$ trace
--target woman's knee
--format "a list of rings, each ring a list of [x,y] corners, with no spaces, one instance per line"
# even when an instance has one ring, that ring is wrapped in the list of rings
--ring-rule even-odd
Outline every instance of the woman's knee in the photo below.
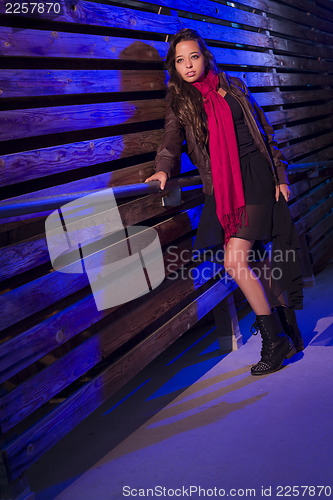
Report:
[[[224,264],[225,268],[234,269],[239,269],[239,267],[248,267],[248,265],[247,252],[242,250],[243,249],[231,249],[225,253]]]

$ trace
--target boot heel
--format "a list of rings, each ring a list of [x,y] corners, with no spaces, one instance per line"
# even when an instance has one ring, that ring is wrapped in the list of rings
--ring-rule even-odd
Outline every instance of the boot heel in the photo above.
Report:
[[[290,359],[293,355],[297,353],[297,351],[295,347],[293,347],[287,354],[285,358],[286,359]]]

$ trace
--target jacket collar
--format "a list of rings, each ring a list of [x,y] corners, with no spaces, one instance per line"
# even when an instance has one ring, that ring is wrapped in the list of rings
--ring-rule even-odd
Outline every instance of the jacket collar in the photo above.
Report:
[[[244,93],[242,89],[237,85],[237,81],[231,76],[227,74],[225,72],[221,72],[219,73],[220,85],[222,89],[228,91],[234,95],[243,97]]]

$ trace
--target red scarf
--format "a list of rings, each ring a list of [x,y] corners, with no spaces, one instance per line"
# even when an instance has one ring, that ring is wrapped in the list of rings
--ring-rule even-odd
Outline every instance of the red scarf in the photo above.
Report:
[[[244,216],[246,226],[248,225],[240,165],[238,148],[235,133],[232,115],[229,105],[222,96],[218,94],[219,82],[219,76],[211,70],[208,71],[207,77],[192,84],[201,92],[204,98],[204,108],[208,118],[209,144],[212,177],[215,194],[217,216],[225,232],[225,243],[227,244],[231,237],[237,233],[242,224],[242,216]]]

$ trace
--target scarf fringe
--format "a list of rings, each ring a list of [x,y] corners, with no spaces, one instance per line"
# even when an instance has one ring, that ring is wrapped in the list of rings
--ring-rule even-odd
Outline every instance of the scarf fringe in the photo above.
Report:
[[[223,215],[223,220],[221,223],[225,232],[225,244],[227,244],[231,237],[235,235],[242,226],[243,220],[243,215],[244,217],[245,226],[248,226],[248,216],[245,205],[242,206],[235,209],[231,212]]]

